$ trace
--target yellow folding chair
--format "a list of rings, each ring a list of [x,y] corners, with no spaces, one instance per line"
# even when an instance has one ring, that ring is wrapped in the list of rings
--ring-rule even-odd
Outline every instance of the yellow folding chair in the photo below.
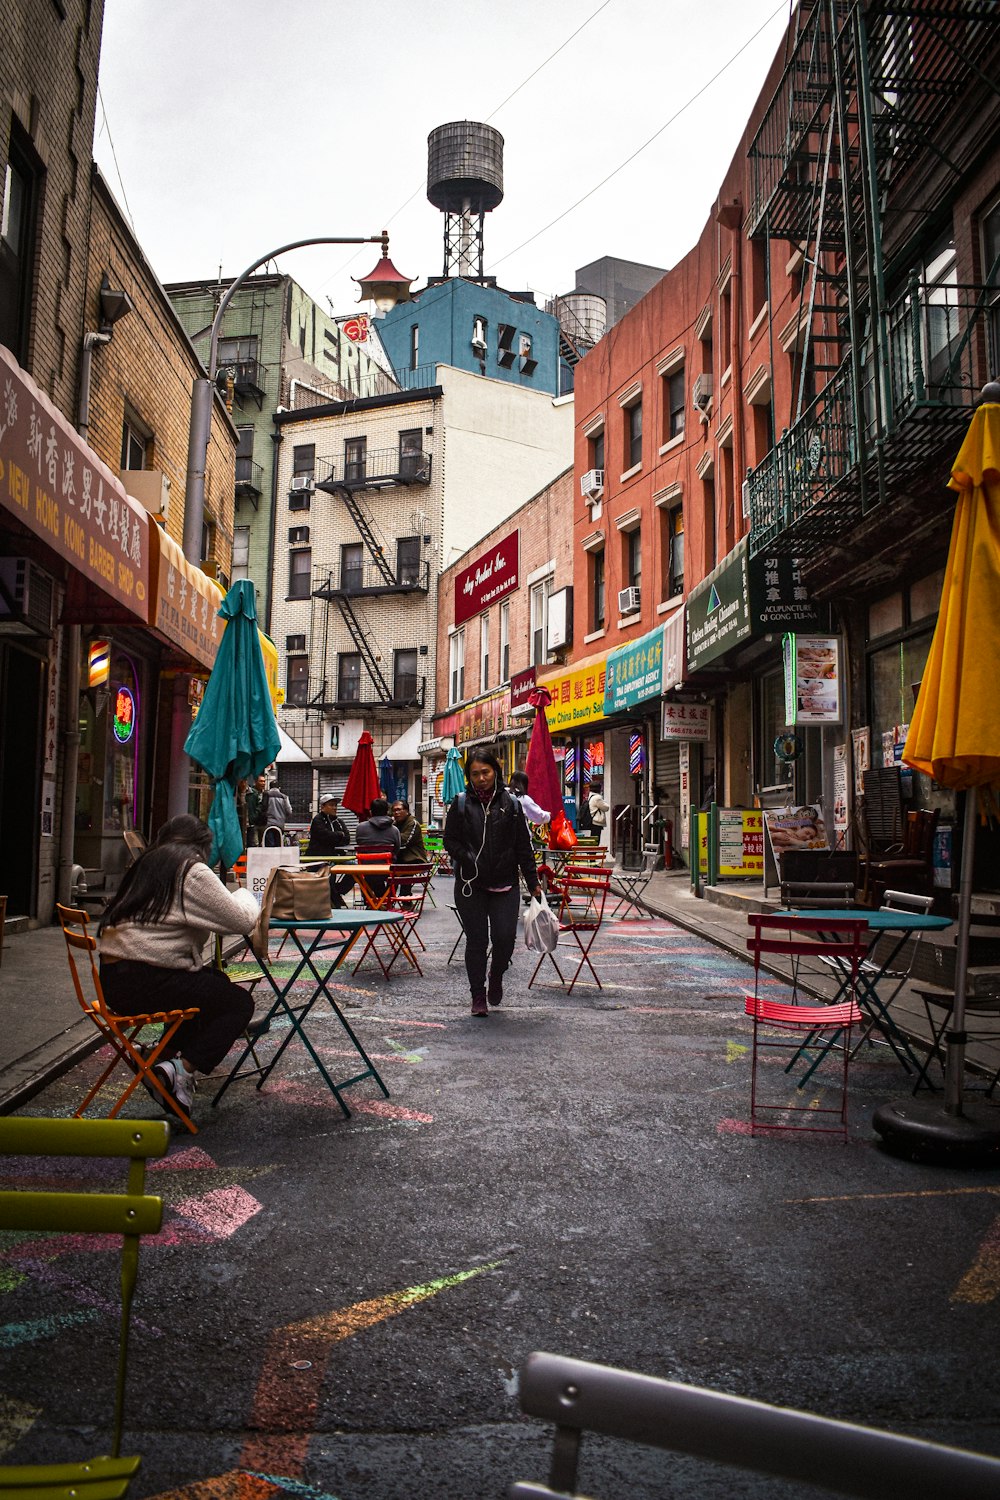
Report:
[[[123,1239],[121,1262],[121,1315],[111,1454],[77,1462],[36,1465],[0,1465],[0,1500],[69,1500],[119,1500],[141,1465],[141,1456],[121,1457],[130,1316],[137,1276],[140,1235],[159,1232],[162,1220],[162,1199],[145,1193],[146,1160],[165,1156],[171,1136],[167,1121],[95,1121],[15,1117],[0,1118],[0,1156],[122,1157],[129,1161],[125,1192],[37,1190],[30,1188],[0,1191],[0,1226],[3,1230],[120,1235]]]

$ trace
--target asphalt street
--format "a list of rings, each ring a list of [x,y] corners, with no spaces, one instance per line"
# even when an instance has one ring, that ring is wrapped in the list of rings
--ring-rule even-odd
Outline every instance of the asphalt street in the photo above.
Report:
[[[222,1074],[202,1083],[195,1106],[198,1135],[179,1134],[149,1180],[166,1202],[164,1230],[143,1244],[133,1324],[125,1451],[144,1455],[131,1495],[233,1500],[284,1493],[350,1500],[500,1500],[512,1479],[546,1479],[550,1430],[518,1414],[517,1368],[531,1350],[549,1350],[1000,1455],[1000,1171],[917,1165],[883,1153],[868,1123],[879,1102],[909,1093],[906,1076],[885,1047],[865,1048],[852,1071],[850,1137],[748,1133],[750,1033],[741,998],[753,972],[737,958],[665,920],[615,921],[600,932],[593,951],[604,984],[564,993],[547,969],[529,991],[532,956],[519,945],[502,1006],[485,1021],[471,1018],[461,957],[446,963],[457,929],[440,881],[438,909],[425,912],[422,975],[341,970],[335,995],[390,1091],[386,1100],[370,1079],[347,1090],[348,1120],[297,1040],[262,1091],[240,1080],[211,1108]],[[93,1240],[0,1235],[0,1455],[5,1463],[76,1458],[107,1447],[115,1350],[117,1258]],[[588,1442],[580,1487],[593,1496],[781,1497],[818,1493],[620,1443]],[[18,1113],[69,1116],[102,1064],[94,1055],[48,1086]],[[333,1011],[319,1006],[307,1024],[319,1054],[337,1078],[358,1071],[350,1039]],[[119,1168],[76,1163],[48,1176],[107,1181]],[[277,1026],[262,1047],[274,1048],[286,1033]]]

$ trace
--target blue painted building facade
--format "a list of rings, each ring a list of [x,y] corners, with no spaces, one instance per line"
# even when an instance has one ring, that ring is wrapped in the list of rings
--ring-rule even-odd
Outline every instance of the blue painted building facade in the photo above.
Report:
[[[378,333],[403,389],[433,383],[433,368],[439,363],[554,395],[559,393],[559,320],[537,307],[526,293],[527,300],[496,287],[456,277],[430,284],[411,301],[398,305],[377,322]]]

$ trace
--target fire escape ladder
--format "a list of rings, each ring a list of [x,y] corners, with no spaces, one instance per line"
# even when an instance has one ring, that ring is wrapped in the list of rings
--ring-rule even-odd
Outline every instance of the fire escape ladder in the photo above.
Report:
[[[343,621],[377,691],[380,701],[384,703],[391,701],[392,693],[382,671],[375,641],[368,626],[358,614],[349,597],[342,595],[337,595],[336,602]]]
[[[386,543],[378,531],[373,517],[358,491],[342,486],[340,491],[346,507],[357,528],[366,548],[376,567],[386,583],[395,586],[398,581],[386,557]]]

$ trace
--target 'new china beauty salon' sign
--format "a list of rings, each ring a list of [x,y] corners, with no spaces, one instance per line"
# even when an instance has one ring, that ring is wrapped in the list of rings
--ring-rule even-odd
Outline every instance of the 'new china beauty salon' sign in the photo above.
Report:
[[[516,529],[512,534],[495,543],[484,553],[455,576],[454,624],[461,625],[518,588],[519,550],[519,533]]]

